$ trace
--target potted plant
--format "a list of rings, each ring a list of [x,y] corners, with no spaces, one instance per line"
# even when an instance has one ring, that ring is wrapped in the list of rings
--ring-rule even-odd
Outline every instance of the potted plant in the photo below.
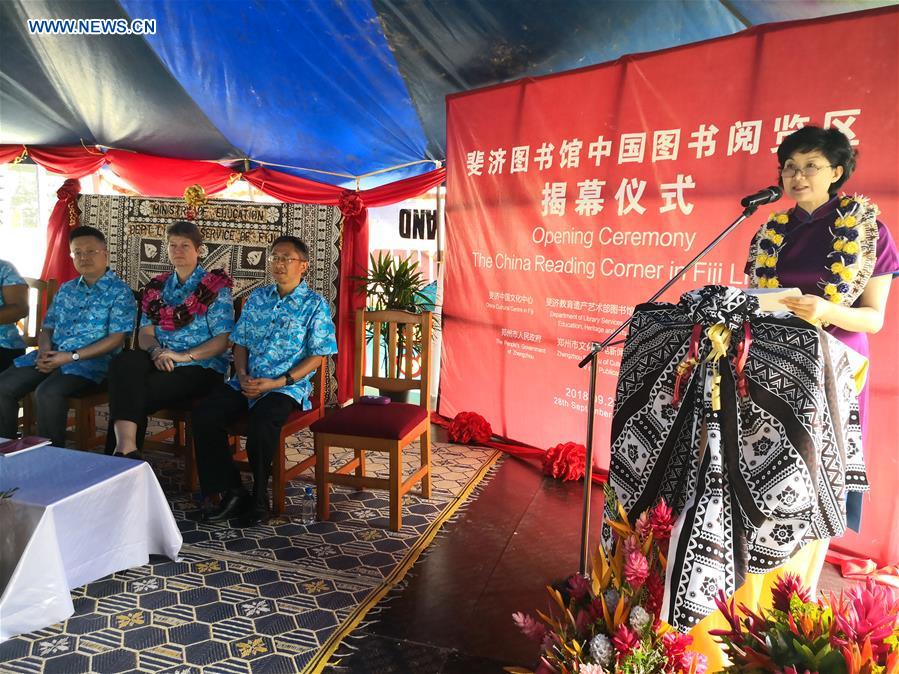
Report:
[[[371,255],[369,269],[365,275],[354,277],[360,283],[359,292],[366,294],[366,306],[368,311],[402,311],[415,314],[433,310],[435,301],[434,294],[427,292],[432,284],[426,282],[419,268],[419,264],[410,258],[398,259],[379,251],[378,257]],[[383,348],[381,349],[383,370],[387,370],[387,326],[383,324],[380,338]],[[420,331],[416,329],[410,348],[416,358],[421,350]],[[406,401],[408,392],[382,392],[387,396],[400,401]],[[396,360],[401,361],[400,354],[405,353],[404,333],[400,333]],[[370,329],[366,339],[369,343],[375,338]],[[397,368],[402,365],[398,361]]]

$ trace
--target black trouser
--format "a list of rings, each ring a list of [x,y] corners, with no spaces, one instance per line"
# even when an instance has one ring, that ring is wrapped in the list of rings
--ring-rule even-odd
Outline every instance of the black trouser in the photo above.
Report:
[[[223,382],[223,375],[211,369],[198,366],[177,366],[171,373],[157,370],[146,351],[140,350],[124,351],[114,358],[110,367],[108,378],[110,405],[109,429],[107,439],[107,450],[111,451],[115,446],[114,421],[119,420],[131,421],[137,424],[137,446],[142,448],[147,427],[147,416],[158,410],[190,399],[203,397],[218,383]]]
[[[192,425],[199,477],[202,491],[207,494],[239,488],[241,484],[239,472],[231,459],[226,427],[245,413],[248,415],[246,448],[254,479],[253,495],[256,508],[264,508],[268,505],[267,486],[273,459],[277,451],[282,427],[291,413],[300,407],[294,399],[281,393],[268,393],[250,407],[248,399],[240,392],[223,383],[214,389],[210,395],[196,406],[192,414]]]
[[[8,368],[13,364],[14,359],[24,354],[26,350],[22,349],[0,348],[0,372],[2,372]]]
[[[19,401],[31,391],[35,391],[37,431],[40,436],[49,438],[54,446],[65,448],[68,411],[68,397],[96,385],[93,381],[81,376],[64,374],[59,368],[47,374],[38,371],[33,367],[12,367],[0,374],[0,437],[14,438],[17,434]]]

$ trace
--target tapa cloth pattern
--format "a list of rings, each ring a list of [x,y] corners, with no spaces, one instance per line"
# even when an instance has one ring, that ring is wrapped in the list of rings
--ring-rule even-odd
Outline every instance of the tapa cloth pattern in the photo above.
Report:
[[[749,573],[766,573],[781,566],[808,541],[842,535],[846,526],[845,499],[847,490],[867,491],[857,400],[846,346],[823,331],[793,315],[760,313],[757,300],[735,288],[709,286],[683,295],[678,305],[659,303],[637,306],[624,350],[613,419],[610,482],[632,521],[663,497],[679,515],[669,547],[663,619],[685,632],[716,608],[714,599],[720,589],[730,596]],[[678,366],[688,355],[696,324],[701,326],[696,365],[683,383],[679,404],[673,405]],[[727,352],[716,365],[705,360],[713,348],[706,329],[721,323],[733,332]],[[747,322],[750,338],[743,372],[746,396],[739,393],[736,354]],[[714,375],[720,374],[720,410],[711,409]],[[608,526],[604,526],[604,540],[609,541]]]
[[[256,203],[215,199],[197,209],[196,223],[201,229],[207,251],[200,263],[208,270],[222,268],[234,278],[233,295],[235,299],[248,296],[254,289],[272,283],[267,258],[271,241],[282,235],[297,236],[307,244],[310,254],[310,267],[306,278],[308,286],[328,301],[332,316],[336,316],[337,284],[339,273],[339,211],[334,207],[280,203]],[[185,203],[182,199],[92,195],[82,195],[79,202],[82,213],[81,223],[100,229],[107,238],[110,266],[136,291],[156,275],[171,270],[166,247],[166,229],[174,220],[185,219]],[[337,399],[333,358],[329,358],[327,400]]]

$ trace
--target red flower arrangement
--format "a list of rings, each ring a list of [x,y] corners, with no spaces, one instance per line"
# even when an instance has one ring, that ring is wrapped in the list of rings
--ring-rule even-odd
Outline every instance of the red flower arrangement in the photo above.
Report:
[[[473,443],[486,443],[492,435],[492,430],[490,424],[479,414],[472,412],[459,412],[449,425],[448,432],[449,439],[453,442],[464,444]]]
[[[772,589],[773,608],[769,611],[755,612],[742,605],[738,608],[721,593],[715,601],[729,623],[729,629],[710,631],[722,641],[722,646],[731,663],[724,671],[733,674],[750,671],[754,674],[899,674],[899,594],[884,586],[879,586],[870,578],[864,586],[859,585],[844,593],[813,601],[809,590],[801,585],[798,577],[787,573]]]
[[[569,578],[564,588],[546,587],[554,605],[549,615],[538,611],[540,620],[523,613],[513,613],[513,620],[526,637],[540,644],[539,660],[535,674],[705,674],[706,656],[690,649],[693,637],[676,631],[659,617],[666,561],[662,551],[667,540],[656,540],[654,530],[665,532],[672,510],[662,501],[641,516],[647,522],[642,532],[630,523],[613,490],[606,484],[604,491],[607,502],[618,516],[607,521],[612,530],[614,540],[610,550],[599,547],[594,555],[590,578],[574,575]],[[515,674],[528,674],[530,670],[518,667],[506,667],[505,671]]]
[[[173,272],[166,272],[155,277],[141,290],[141,309],[153,324],[167,331],[173,331],[189,325],[195,318],[206,314],[210,306],[216,299],[221,289],[233,287],[233,279],[223,270],[217,269],[209,272],[201,279],[193,293],[182,303],[176,306],[167,305],[163,298],[163,287]]]
[[[584,478],[586,463],[586,449],[584,445],[568,442],[554,446],[547,450],[543,458],[543,474],[565,481],[576,481]]]

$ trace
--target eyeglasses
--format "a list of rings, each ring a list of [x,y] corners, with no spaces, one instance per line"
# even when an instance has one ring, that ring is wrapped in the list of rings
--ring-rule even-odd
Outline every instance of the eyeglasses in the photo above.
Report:
[[[92,249],[90,250],[81,250],[70,252],[70,256],[72,259],[81,258],[89,258],[94,256],[98,254],[103,251],[96,249]]]
[[[800,169],[798,166],[785,166],[780,171],[781,175],[786,178],[791,178],[795,176],[799,173],[806,177],[814,177],[821,169],[828,167],[834,167],[831,165],[825,165],[820,167],[814,164],[810,164]]]
[[[286,265],[292,262],[298,261],[299,262],[305,262],[306,260],[299,258],[278,256],[274,255],[270,255],[267,259],[272,264],[284,264]]]

